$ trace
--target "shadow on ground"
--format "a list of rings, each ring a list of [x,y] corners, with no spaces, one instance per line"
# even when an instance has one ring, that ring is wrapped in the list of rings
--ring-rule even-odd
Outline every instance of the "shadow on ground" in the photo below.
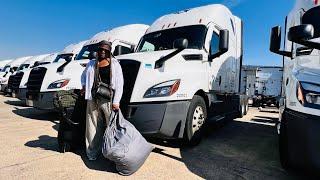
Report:
[[[298,178],[293,175],[288,173],[282,169],[279,160],[277,136],[275,131],[275,127],[270,125],[265,125],[247,122],[242,122],[234,120],[218,126],[210,126],[203,141],[197,147],[188,147],[174,141],[153,141],[151,142],[162,146],[173,147],[180,146],[180,150],[181,158],[167,154],[165,150],[157,147],[154,152],[179,161],[183,162],[191,172],[205,179],[293,179]],[[266,121],[272,121],[275,119],[264,118],[260,115],[259,119]]]
[[[263,116],[256,116],[250,120],[252,121],[264,123],[276,124],[278,122],[278,118],[269,117]]]
[[[40,135],[37,140],[33,140],[26,143],[25,142],[25,146],[35,148],[40,148],[44,150],[57,151],[58,151],[58,146],[57,139],[56,137],[52,137],[47,135]]]
[[[204,139],[197,147],[187,147],[180,141],[166,141],[154,139],[147,139],[153,143],[159,145],[153,152],[184,163],[191,172],[205,179],[294,179],[298,178],[282,169],[279,160],[277,136],[275,127],[272,125],[266,125],[234,120],[221,124],[208,126]],[[115,165],[101,156],[95,161],[88,161],[84,148],[74,152],[81,157],[84,163],[89,169],[116,173]],[[25,146],[36,148],[41,148],[45,150],[58,151],[58,147],[57,138],[44,135],[39,137],[37,140],[27,142]],[[180,148],[181,157],[177,157],[166,152],[161,146],[167,147]],[[274,122],[276,118],[257,116],[253,119],[258,119],[265,122]],[[59,128],[56,124],[54,128]]]
[[[27,107],[25,103],[25,101],[17,100],[8,100],[3,103],[14,106]]]
[[[58,114],[59,113],[47,111],[45,110],[41,110],[34,108],[20,108],[14,107],[15,109],[11,111],[15,114],[26,118],[28,118],[34,120],[42,120],[51,121],[53,122],[59,119]]]

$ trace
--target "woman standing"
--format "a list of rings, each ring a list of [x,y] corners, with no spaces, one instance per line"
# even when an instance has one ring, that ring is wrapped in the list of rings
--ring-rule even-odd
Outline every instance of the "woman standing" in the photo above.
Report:
[[[120,102],[123,90],[123,76],[121,67],[117,59],[113,58],[111,53],[112,45],[110,42],[104,41],[100,41],[97,56],[97,60],[92,60],[87,64],[86,68],[82,74],[81,79],[82,89],[82,93],[85,93],[85,98],[87,102],[86,132],[85,136],[86,152],[89,160],[96,160],[101,152],[102,145],[105,126],[109,122],[109,118],[112,110],[116,111],[119,110]],[[97,85],[97,81],[101,82],[106,85],[110,86],[112,90],[113,97],[109,98],[105,98],[97,97],[93,91],[95,91]]]

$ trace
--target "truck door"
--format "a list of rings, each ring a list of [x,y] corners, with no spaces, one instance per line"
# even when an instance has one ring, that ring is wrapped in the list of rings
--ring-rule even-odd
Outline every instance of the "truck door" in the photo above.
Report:
[[[223,66],[224,66],[224,62],[222,58],[220,57],[216,57],[218,58],[213,59],[211,63],[210,61],[208,66],[209,86],[209,90],[217,91],[220,92],[224,89],[225,85],[225,81],[226,73]],[[208,33],[206,39],[206,48],[209,52],[208,51],[208,55],[210,55],[214,54],[219,51],[219,31],[212,22],[210,24],[208,29]]]

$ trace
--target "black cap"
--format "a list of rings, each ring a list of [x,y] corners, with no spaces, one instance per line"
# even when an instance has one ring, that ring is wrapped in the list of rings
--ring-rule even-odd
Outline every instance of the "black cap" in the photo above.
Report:
[[[99,48],[101,48],[105,49],[109,51],[111,51],[112,47],[112,43],[108,41],[104,40],[103,40],[99,42]]]

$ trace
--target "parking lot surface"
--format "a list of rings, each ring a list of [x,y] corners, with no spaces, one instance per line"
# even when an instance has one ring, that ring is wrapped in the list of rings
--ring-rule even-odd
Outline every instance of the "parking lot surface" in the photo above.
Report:
[[[261,112],[256,108],[250,108],[249,114],[240,119],[236,119],[222,124],[214,125],[210,125],[208,130],[202,142],[197,146],[192,148],[183,146],[176,142],[165,142],[158,140],[151,140],[156,147],[140,170],[130,177],[133,179],[297,179],[282,169],[279,160],[277,137],[275,127],[275,122],[278,117],[277,109],[273,108],[266,109]],[[97,161],[88,161],[83,150],[75,152],[62,153],[58,153],[57,132],[59,126],[58,117],[56,113],[45,111],[23,106],[24,103],[16,99],[0,96],[0,142],[1,146],[0,161],[0,179],[121,179],[126,177],[118,175],[113,164],[101,156]]]

